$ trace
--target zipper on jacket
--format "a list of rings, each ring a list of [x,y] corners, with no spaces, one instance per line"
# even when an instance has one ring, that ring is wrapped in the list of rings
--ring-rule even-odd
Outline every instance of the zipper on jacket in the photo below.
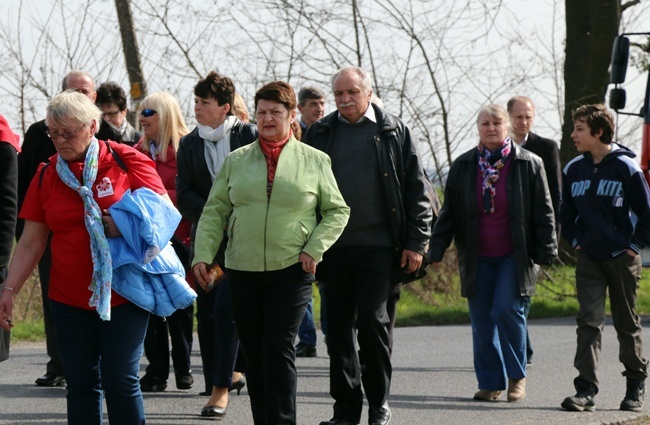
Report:
[[[264,262],[264,271],[267,271],[267,257],[266,253],[267,247],[267,235],[268,217],[270,206],[270,196],[268,196],[267,199],[267,205],[265,217],[264,232],[264,246],[263,250]]]

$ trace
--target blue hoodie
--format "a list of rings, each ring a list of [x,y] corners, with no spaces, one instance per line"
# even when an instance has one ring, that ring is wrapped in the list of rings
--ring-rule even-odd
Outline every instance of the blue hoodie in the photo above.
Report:
[[[574,248],[579,245],[584,253],[596,260],[609,260],[631,249],[638,253],[646,246],[650,244],[650,192],[642,171],[635,159],[635,154],[625,147],[612,142],[612,150],[599,164],[594,164],[591,154],[587,152],[575,158],[566,165],[563,171],[563,185],[560,218],[562,235]]]

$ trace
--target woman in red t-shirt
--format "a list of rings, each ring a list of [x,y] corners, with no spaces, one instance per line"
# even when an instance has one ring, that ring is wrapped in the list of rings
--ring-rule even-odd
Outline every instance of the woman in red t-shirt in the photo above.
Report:
[[[15,250],[4,289],[0,298],[0,326],[7,330],[11,327],[2,319],[11,319],[15,296],[38,262],[51,232],[52,264],[48,296],[67,381],[68,424],[102,424],[103,395],[106,394],[109,422],[113,424],[145,424],[142,395],[138,386],[139,364],[149,313],[111,291],[112,263],[106,237],[118,237],[120,233],[106,210],[121,198],[126,191],[147,187],[169,199],[151,160],[129,146],[100,141],[94,137],[101,121],[101,112],[86,95],[67,90],[55,97],[48,106],[46,121],[49,135],[58,153],[42,164],[30,185],[19,216],[25,220],[24,232]]]
[[[164,318],[152,315],[150,319],[144,345],[145,354],[149,362],[145,375],[139,380],[142,391],[150,392],[165,391],[169,374],[169,345],[168,332],[171,337],[171,352],[177,389],[191,389],[194,381],[191,371],[191,351],[193,340],[193,318],[194,308],[191,304],[188,308],[176,310],[171,316]],[[155,161],[157,171],[173,203],[177,206],[176,193],[176,180],[177,168],[176,154],[181,138],[188,133],[179,105],[175,98],[166,92],[159,92],[148,96],[141,103],[142,108],[140,119],[144,135],[134,147]],[[173,246],[184,265],[188,268],[191,224],[187,219],[183,219],[174,234]],[[192,273],[187,272],[187,280],[190,285],[194,285]]]

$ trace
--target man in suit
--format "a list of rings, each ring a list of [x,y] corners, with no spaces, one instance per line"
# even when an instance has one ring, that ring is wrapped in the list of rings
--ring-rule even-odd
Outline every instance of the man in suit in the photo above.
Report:
[[[325,96],[322,90],[314,87],[303,87],[298,94],[298,109],[301,114],[300,126],[301,128],[303,137],[310,126],[324,116],[325,107]],[[313,301],[310,300],[298,333],[299,341],[295,348],[296,352],[296,357],[317,357],[316,345],[317,341],[317,335],[313,313]],[[321,329],[326,336],[326,316],[324,304],[323,289],[323,282],[318,282],[319,289],[321,296]]]
[[[316,278],[325,280],[325,293],[328,322],[328,349],[330,357],[330,394],[334,400],[334,416],[320,425],[355,425],[360,423],[364,391],[368,402],[369,425],[388,425],[392,416],[387,401],[390,388],[392,369],[389,346],[387,302],[391,281],[401,281],[403,272],[412,273],[419,269],[429,240],[432,217],[431,204],[427,195],[426,177],[415,143],[407,126],[397,117],[370,102],[372,96],[371,77],[359,67],[346,67],[335,73],[331,80],[337,110],[313,124],[302,141],[325,152],[331,157],[332,169],[344,199],[351,209],[350,219],[344,232],[332,248],[325,253]],[[363,359],[363,370],[355,343],[355,338]]]
[[[507,109],[511,119],[512,127],[511,137],[516,143],[539,156],[543,162],[555,216],[556,234],[559,241],[559,211],[561,195],[561,168],[558,145],[555,141],[539,136],[531,131],[535,116],[535,107],[533,102],[530,98],[523,96],[514,96],[507,102]],[[527,360],[530,365],[533,355],[533,351],[529,336],[527,333]],[[530,296],[525,304],[525,313],[527,317],[530,309]]]
[[[48,134],[44,119],[31,125],[26,132],[18,159],[18,201],[19,211],[32,180],[40,163],[45,162],[57,152]],[[50,359],[47,364],[45,375],[37,379],[35,383],[40,386],[64,386],[65,382],[62,365],[55,333],[50,313],[48,296],[51,256],[49,242],[38,265],[41,288],[47,352]],[[88,96],[94,103],[97,95],[93,78],[87,72],[77,70],[69,72],[62,80],[62,91],[73,90]],[[102,122],[96,137],[101,140],[119,140],[119,133],[110,128],[106,122]],[[19,218],[16,227],[16,238],[20,238],[25,222]]]

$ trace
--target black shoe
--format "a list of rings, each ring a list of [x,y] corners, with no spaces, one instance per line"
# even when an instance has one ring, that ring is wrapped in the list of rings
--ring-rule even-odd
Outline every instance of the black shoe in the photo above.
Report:
[[[296,353],[296,357],[316,357],[317,355],[317,351],[315,345],[310,345],[300,342],[295,348]]]
[[[626,394],[624,399],[620,405],[620,410],[627,411],[632,411],[637,412],[643,410],[643,404],[645,392],[645,383],[643,379],[635,379],[627,378],[627,387]]]
[[[246,384],[245,376],[243,374],[238,381],[234,382],[233,382],[229,388],[229,392],[233,391],[237,391],[237,395],[239,396],[242,389]]]
[[[210,417],[222,417],[226,415],[227,406],[222,408],[221,407],[213,406],[207,406],[201,409],[201,416]]]
[[[191,389],[193,385],[194,381],[194,380],[190,370],[189,372],[183,373],[179,373],[175,374],[176,381],[176,385],[177,389],[184,390]]]
[[[381,407],[369,407],[369,419],[368,421],[369,425],[388,425],[392,416],[391,411],[388,406],[388,403],[384,403]]]
[[[66,384],[65,377],[61,375],[57,375],[52,373],[47,373],[40,377],[35,380],[35,384],[39,386],[49,387],[58,386],[65,386]]]
[[[327,421],[320,422],[320,425],[358,425],[358,422],[351,422],[343,419],[339,419],[335,417]]]
[[[592,388],[584,390],[578,390],[575,396],[571,396],[564,399],[561,405],[564,409],[571,411],[576,411],[580,412],[584,411],[595,412],[595,399],[596,391]]]
[[[167,387],[167,381],[154,376],[149,374],[145,374],[140,380],[140,385],[141,391],[146,392],[160,392],[164,391]]]

